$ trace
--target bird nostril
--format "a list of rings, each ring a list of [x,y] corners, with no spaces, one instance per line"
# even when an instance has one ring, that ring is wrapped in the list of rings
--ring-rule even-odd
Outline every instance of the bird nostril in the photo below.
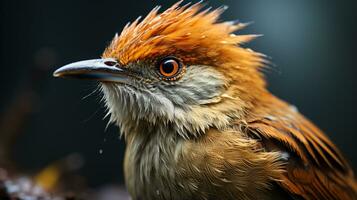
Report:
[[[105,61],[104,64],[108,66],[115,66],[117,63],[118,62],[112,61]]]

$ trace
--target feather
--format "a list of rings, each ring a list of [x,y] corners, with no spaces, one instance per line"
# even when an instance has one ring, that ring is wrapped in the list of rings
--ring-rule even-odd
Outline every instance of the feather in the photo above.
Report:
[[[265,146],[267,151],[275,151],[288,152],[293,156],[288,159],[286,166],[287,171],[282,181],[279,182],[280,186],[290,193],[307,199],[355,199],[357,196],[357,185],[351,168],[335,145],[321,131],[289,105],[269,94],[261,98],[266,100],[254,109],[247,119],[247,129],[250,135],[254,137],[259,136],[262,138],[261,143]],[[267,148],[269,143],[274,143],[273,148]]]

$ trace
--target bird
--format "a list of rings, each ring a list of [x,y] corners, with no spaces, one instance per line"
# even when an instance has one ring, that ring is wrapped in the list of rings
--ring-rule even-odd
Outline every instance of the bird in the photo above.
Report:
[[[126,147],[124,161],[125,184],[132,199],[137,200],[150,199],[161,200],[196,200],[231,199],[242,200],[265,199],[339,199],[344,200],[357,199],[357,186],[352,167],[336,146],[322,131],[299,112],[296,107],[278,98],[267,89],[264,73],[270,62],[267,56],[248,48],[245,44],[261,35],[253,34],[240,34],[236,33],[250,24],[237,21],[220,21],[221,14],[226,10],[226,6],[215,8],[207,8],[204,2],[183,4],[180,0],[162,12],[158,5],[143,19],[139,18],[125,26],[120,34],[116,34],[99,59],[79,61],[63,66],[54,72],[55,77],[87,79],[98,81],[103,100],[108,112],[109,122],[118,126],[120,134],[125,139]]]

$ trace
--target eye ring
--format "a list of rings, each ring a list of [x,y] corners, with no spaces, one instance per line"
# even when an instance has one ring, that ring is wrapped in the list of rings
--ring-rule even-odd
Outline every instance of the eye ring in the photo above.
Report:
[[[182,68],[182,64],[179,60],[179,59],[169,56],[171,57],[167,57],[159,61],[158,66],[158,71],[163,80],[176,80],[179,76],[181,74]]]

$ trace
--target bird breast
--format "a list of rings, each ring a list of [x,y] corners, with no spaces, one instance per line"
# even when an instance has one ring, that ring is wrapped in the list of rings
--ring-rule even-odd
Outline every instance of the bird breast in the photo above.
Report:
[[[213,129],[209,129],[206,134],[198,139],[190,140],[186,140],[179,137],[169,131],[146,132],[146,134],[130,134],[135,136],[128,138],[125,159],[125,176],[128,189],[134,199],[267,199],[271,181],[278,180],[282,172],[282,164],[279,160],[279,155],[275,153],[260,152],[255,141],[244,138],[242,134],[237,131],[220,131]]]

